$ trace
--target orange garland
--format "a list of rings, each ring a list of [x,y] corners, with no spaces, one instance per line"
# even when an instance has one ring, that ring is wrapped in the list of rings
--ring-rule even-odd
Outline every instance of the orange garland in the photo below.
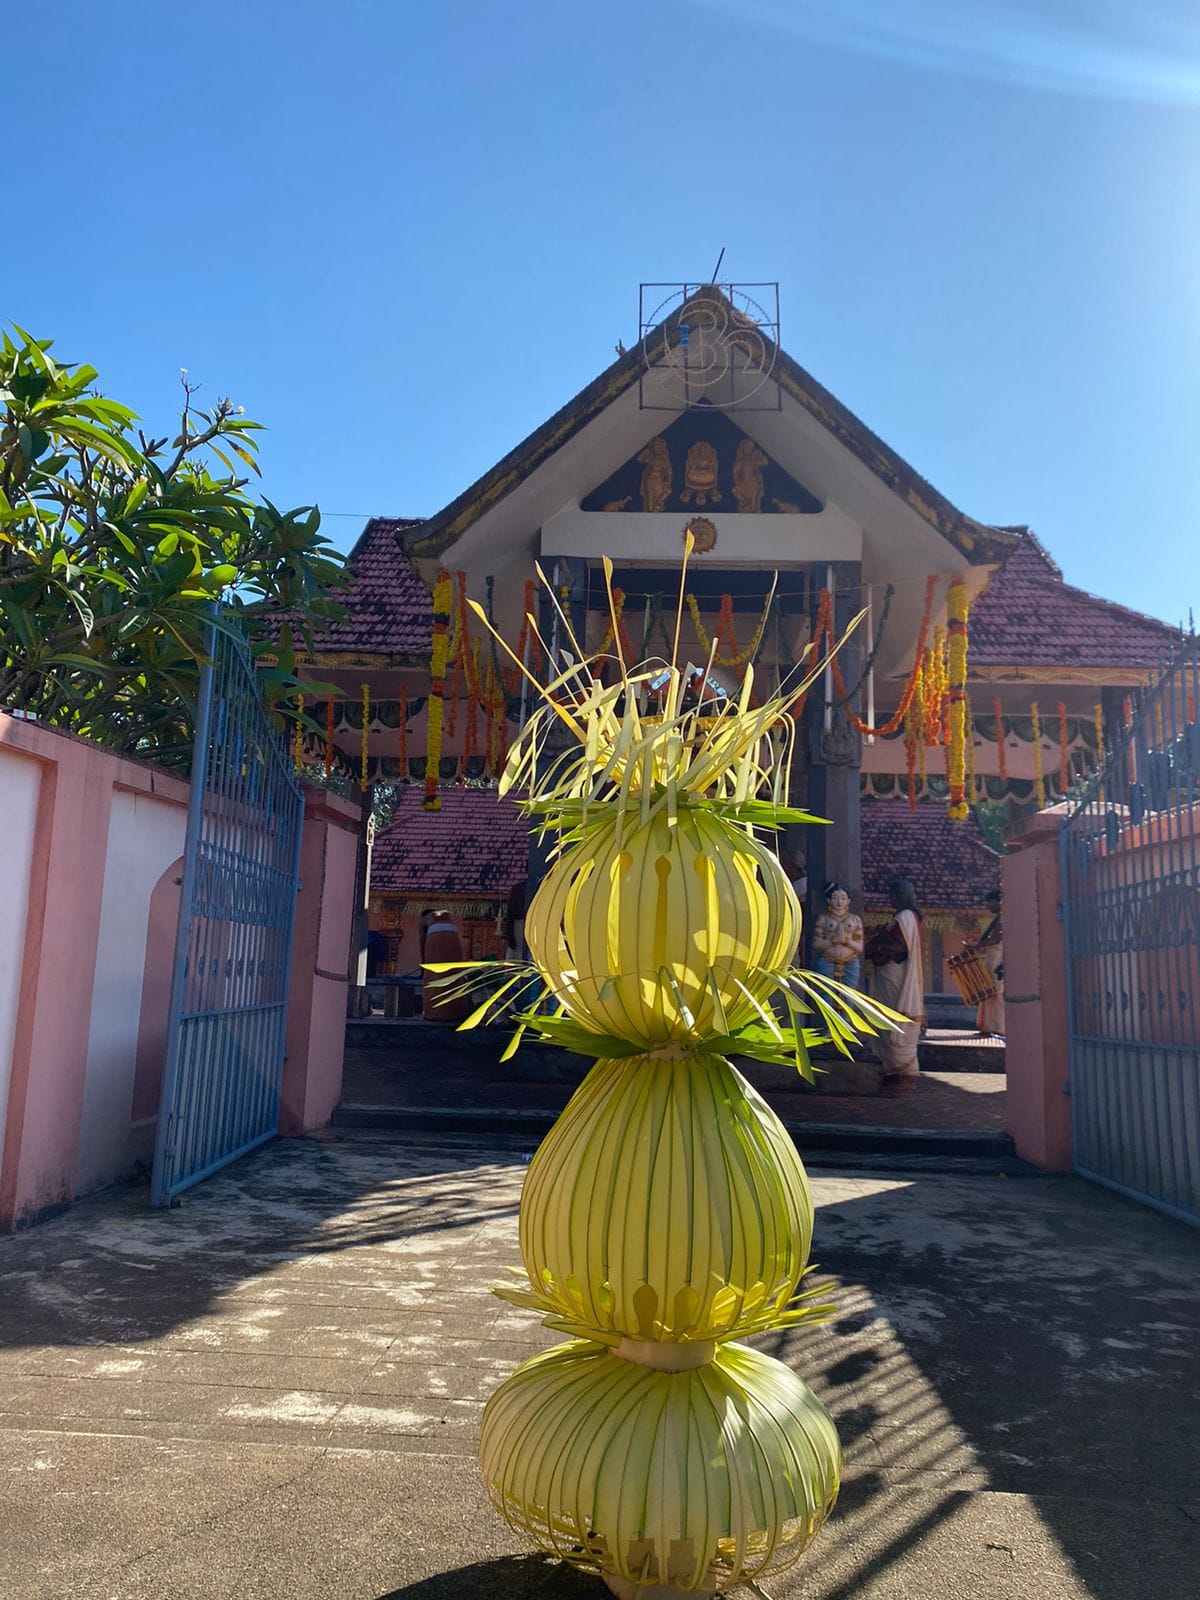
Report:
[[[1060,700],[1056,707],[1058,718],[1059,746],[1059,779],[1060,791],[1065,795],[1070,785],[1070,775],[1069,768],[1070,758],[1067,710],[1064,702]]]
[[[332,696],[326,698],[325,719],[324,774],[327,781],[331,775],[334,761],[334,701]]]
[[[993,708],[996,727],[995,734],[997,749],[999,777],[1003,782],[1007,782],[1007,755],[1004,722],[1000,699],[995,697]]]
[[[966,797],[966,750],[968,727],[966,699],[968,602],[965,585],[959,580],[951,584],[948,596],[948,622],[944,660],[945,708],[942,731],[946,753],[949,790],[948,816],[954,821],[964,821],[970,812]]]
[[[883,724],[872,727],[859,718],[848,703],[849,699],[838,656],[833,656],[831,664],[834,692],[848,719],[860,734],[870,737],[887,737],[896,732],[903,724],[920,682],[938,575],[930,575],[926,581],[925,602],[917,641],[913,667],[896,710]],[[833,601],[829,591],[822,588],[813,638],[815,649],[819,652],[826,637],[830,648],[833,644]]]

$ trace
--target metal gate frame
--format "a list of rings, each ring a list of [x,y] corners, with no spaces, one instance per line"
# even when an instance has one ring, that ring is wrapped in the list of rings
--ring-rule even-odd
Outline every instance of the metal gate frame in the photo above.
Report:
[[[1073,1164],[1077,1173],[1193,1224],[1200,1225],[1200,873],[1197,834],[1200,824],[1200,639],[1190,639],[1156,685],[1126,702],[1125,730],[1063,824],[1060,835],[1062,906],[1065,939]]]
[[[288,751],[263,702],[249,650],[227,613],[210,621],[206,639],[207,661],[201,672],[166,1052],[151,1185],[151,1203],[159,1206],[277,1134],[304,805],[303,793],[292,772]]]

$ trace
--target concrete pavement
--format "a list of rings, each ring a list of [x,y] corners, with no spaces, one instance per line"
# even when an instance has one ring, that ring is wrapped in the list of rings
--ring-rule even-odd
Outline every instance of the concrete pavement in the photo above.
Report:
[[[355,1135],[272,1145],[192,1192],[178,1210],[149,1212],[141,1190],[103,1198],[0,1244],[0,1594],[7,1600],[401,1600],[581,1600],[607,1591],[528,1553],[487,1507],[474,1460],[480,1409],[494,1382],[552,1336],[486,1291],[516,1256],[515,1217],[523,1166],[519,1152],[470,1143]],[[776,1600],[1129,1600],[1194,1600],[1200,1568],[1200,1234],[1075,1180],[819,1170],[816,1258],[841,1280],[838,1319],[824,1328],[762,1341],[799,1368],[832,1408],[848,1452],[840,1510],[799,1568],[769,1585]]]

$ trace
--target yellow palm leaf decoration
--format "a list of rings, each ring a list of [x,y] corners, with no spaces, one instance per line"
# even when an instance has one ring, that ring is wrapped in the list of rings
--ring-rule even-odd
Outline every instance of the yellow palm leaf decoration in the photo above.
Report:
[[[609,687],[558,618],[574,655],[541,694],[543,703],[512,750],[501,788],[527,790],[526,811],[557,840],[550,868],[527,908],[525,929],[533,966],[513,966],[495,988],[496,963],[466,966],[458,985],[493,984],[466,1027],[517,1006],[519,1023],[545,1039],[600,1057],[531,1162],[521,1201],[519,1282],[497,1291],[575,1338],[526,1362],[493,1394],[484,1411],[480,1452],[489,1493],[500,1514],[547,1550],[602,1577],[619,1596],[709,1595],[776,1571],[802,1553],[834,1505],[842,1464],[836,1433],[826,1411],[789,1367],[737,1342],[738,1337],[829,1313],[802,1289],[812,1231],[812,1203],[804,1168],[785,1128],[727,1057],[791,1061],[810,1078],[809,1046],[831,1040],[840,1048],[899,1019],[864,995],[791,966],[800,936],[800,908],[777,858],[758,835],[788,821],[818,821],[788,807],[786,778],[794,734],[787,707],[817,673],[754,706],[751,668],[737,700],[695,696],[696,671],[671,663],[618,664]]]

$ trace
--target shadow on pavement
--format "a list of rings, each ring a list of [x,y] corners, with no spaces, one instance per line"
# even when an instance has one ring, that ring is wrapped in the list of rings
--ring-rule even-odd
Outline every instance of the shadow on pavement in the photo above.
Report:
[[[596,1600],[610,1593],[600,1581],[549,1558],[534,1554],[526,1556],[509,1556],[461,1568],[421,1580],[379,1596],[377,1600]]]

